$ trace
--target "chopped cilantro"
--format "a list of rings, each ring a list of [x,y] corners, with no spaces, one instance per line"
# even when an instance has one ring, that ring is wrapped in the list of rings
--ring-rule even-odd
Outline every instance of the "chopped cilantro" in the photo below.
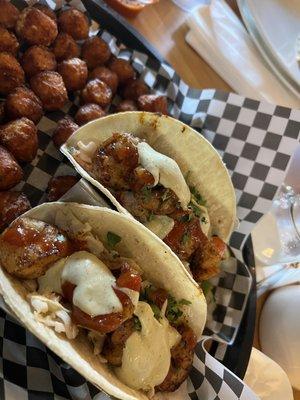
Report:
[[[154,316],[158,321],[161,317],[161,311],[160,309],[156,304],[152,303],[149,302],[149,306],[150,305],[154,315]]]
[[[142,193],[145,199],[145,200],[149,200],[151,197],[151,195],[152,191],[150,187],[146,186],[142,189]]]
[[[121,241],[121,237],[114,233],[110,231],[108,231],[107,234],[107,243],[109,248],[112,249],[114,248],[116,244],[117,244]]]
[[[211,290],[212,288],[212,284],[208,281],[202,281],[201,286],[204,296],[206,297]]]
[[[149,222],[153,220],[154,218],[154,213],[151,211],[148,217],[148,220]]]
[[[168,294],[168,299],[167,306],[165,314],[170,323],[174,323],[178,322],[178,319],[183,315],[182,306],[191,304],[191,302],[185,299],[177,300],[172,296]],[[140,295],[140,301],[144,301],[148,303],[151,307],[155,318],[159,320],[161,317],[161,311],[157,305],[153,303],[150,299],[150,293],[154,288],[150,285],[143,289]]]
[[[207,220],[204,216],[201,218],[201,222],[205,224],[209,223],[208,222]]]
[[[149,295],[151,290],[151,286],[150,285],[145,287],[144,287],[142,291],[141,290],[139,299],[140,301],[144,301],[149,302]]]
[[[206,204],[205,200],[204,200],[200,194],[194,186],[192,186],[190,187],[190,191],[192,195],[192,196],[197,203],[201,206],[205,206]]]
[[[154,316],[156,319],[160,319],[161,317],[161,313],[159,307],[150,300],[150,293],[152,290],[152,286],[150,285],[148,286],[147,286],[141,291],[139,300],[142,301],[146,302],[151,306]]]
[[[194,215],[198,218],[201,216],[202,212],[202,211],[196,204],[191,202],[189,205],[189,206],[193,211]]]
[[[142,326],[140,321],[138,317],[136,316],[132,317],[134,318],[134,328],[136,331],[140,331],[142,330]]]
[[[186,305],[190,305],[191,303],[190,301],[183,299],[176,301],[174,297],[170,295],[168,297],[168,302],[166,312],[166,316],[169,321],[169,322],[174,323],[178,322],[178,319],[183,315],[182,306]]]
[[[188,232],[186,232],[182,235],[181,242],[183,245],[186,245],[188,241],[190,238],[190,233]]]
[[[213,287],[213,285],[208,281],[204,281],[201,283],[201,287],[204,295],[206,299],[208,304],[209,304],[212,302],[216,303],[216,300],[214,292],[212,291]]]
[[[191,194],[191,201],[189,205],[189,206],[193,211],[195,216],[199,218],[202,213],[201,209],[196,205],[203,206],[207,205],[206,204],[206,202],[194,186],[189,186],[189,187]],[[187,184],[189,184],[189,182],[188,182],[190,177],[191,171],[188,171],[185,177]]]

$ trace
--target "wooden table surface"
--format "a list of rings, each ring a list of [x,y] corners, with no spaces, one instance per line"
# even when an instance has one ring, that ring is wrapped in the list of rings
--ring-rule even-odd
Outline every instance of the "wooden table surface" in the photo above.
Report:
[[[132,25],[149,40],[160,53],[175,69],[181,78],[190,86],[197,88],[215,88],[229,91],[231,89],[202,58],[185,42],[185,36],[188,31],[188,28],[185,22],[189,15],[173,4],[171,0],[161,0],[160,2],[146,8],[134,19],[129,20]]]
[[[153,6],[146,7],[135,19],[128,20],[138,31],[144,35],[147,39],[173,67],[184,81],[189,85],[195,88],[214,88],[229,91],[233,91],[230,87],[201,57],[185,42],[185,38],[188,28],[185,22],[189,15],[173,4],[171,0],[162,0]],[[257,321],[259,321],[259,316],[262,304],[266,297],[259,301],[257,309]],[[238,12],[235,1],[233,0],[227,0],[236,12]],[[259,342],[256,328],[254,345],[259,348]],[[294,392],[294,400],[300,400],[300,392]]]

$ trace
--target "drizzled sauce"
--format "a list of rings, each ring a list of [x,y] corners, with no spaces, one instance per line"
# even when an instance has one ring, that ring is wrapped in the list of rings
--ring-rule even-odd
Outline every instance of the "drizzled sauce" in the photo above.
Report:
[[[49,251],[56,249],[60,250],[65,249],[66,243],[68,240],[65,236],[54,228],[40,221],[23,218],[23,219],[14,223],[6,230],[2,236],[2,240],[16,247],[20,247],[38,245],[40,250],[46,252],[44,253],[49,253]],[[34,224],[30,222],[34,220]]]
[[[153,175],[154,179],[154,187],[159,181],[163,187],[171,189],[177,196],[183,209],[186,209],[190,201],[191,196],[189,188],[176,161],[167,156],[156,151],[146,142],[141,142],[137,144],[139,156],[139,161],[143,167]]]
[[[127,339],[122,358],[122,366],[115,370],[116,374],[124,383],[133,388],[152,392],[155,386],[163,382],[169,370],[171,359],[170,349],[180,340],[180,335],[174,328],[169,325],[168,320],[164,317],[159,321],[154,318],[153,312],[149,304],[140,301],[134,313],[139,318],[142,328],[140,332],[135,332]]]
[[[77,325],[95,331],[102,333],[106,333],[111,332],[117,329],[124,320],[125,316],[124,312],[116,312],[103,315],[99,315],[92,317],[86,313],[85,313],[79,308],[73,305],[72,309],[72,313],[71,317],[73,322]],[[123,310],[128,310],[133,311],[133,306],[128,296],[118,289],[114,289],[114,290],[120,301],[123,307]],[[71,286],[66,290],[72,290]]]
[[[62,283],[69,282],[75,285],[76,287],[74,291],[72,300],[74,305],[75,306],[92,317],[99,315],[109,314],[109,313],[122,311],[122,305],[118,297],[113,289],[116,285],[116,279],[110,271],[102,261],[91,253],[85,251],[81,251],[72,254],[66,261],[62,274]]]

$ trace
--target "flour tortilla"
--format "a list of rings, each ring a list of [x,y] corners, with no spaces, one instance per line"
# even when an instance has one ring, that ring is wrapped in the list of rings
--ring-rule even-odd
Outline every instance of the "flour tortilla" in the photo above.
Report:
[[[90,122],[77,130],[60,149],[71,162],[79,173],[99,189],[107,196],[120,212],[128,213],[106,187],[90,176],[74,159],[70,151],[72,147],[77,147],[77,143],[81,141],[86,144],[93,140],[99,146],[115,132],[125,132],[130,133],[143,139],[156,150],[174,159],[179,166],[184,176],[188,175],[188,184],[195,187],[205,200],[207,207],[212,228],[212,232],[227,242],[233,230],[236,219],[236,202],[234,189],[228,172],[218,153],[206,139],[186,124],[167,116],[144,112],[125,112],[107,116]]]
[[[186,271],[177,257],[153,234],[142,225],[130,217],[106,208],[69,203],[56,202],[41,205],[24,214],[24,216],[38,219],[57,226],[68,232],[77,232],[87,223],[91,226],[93,235],[98,237],[102,242],[106,243],[106,235],[109,230],[120,236],[122,240],[116,245],[116,250],[123,256],[129,257],[136,261],[144,273],[144,277],[156,286],[166,289],[177,299],[185,298],[191,302],[191,306],[185,306],[185,317],[199,339],[202,333],[206,319],[206,302],[203,293]],[[4,299],[21,323],[67,363],[97,387],[108,394],[124,400],[149,399],[146,395],[130,388],[118,380],[114,373],[93,354],[92,346],[84,336],[69,341],[64,335],[55,334],[54,330],[37,321],[26,298],[27,290],[22,286],[22,281],[14,278],[6,273],[3,267],[0,267],[0,290],[3,294]]]

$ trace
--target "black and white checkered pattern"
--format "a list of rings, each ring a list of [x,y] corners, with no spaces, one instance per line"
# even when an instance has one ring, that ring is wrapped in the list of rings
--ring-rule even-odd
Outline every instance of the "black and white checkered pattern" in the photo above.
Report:
[[[208,315],[204,334],[210,336],[220,342],[231,344],[234,342],[244,311],[252,282],[250,278],[248,269],[237,258],[231,257],[222,263],[221,268],[221,272],[218,276],[211,279],[210,281],[213,286],[213,300],[208,303]],[[216,353],[218,359],[222,360],[225,354],[223,349],[222,356],[220,352]]]
[[[12,318],[0,309],[0,328],[1,338],[0,342],[1,360],[0,399],[37,400],[62,400],[66,399],[83,400],[91,399],[96,400],[109,400],[110,398],[91,385],[79,374],[66,364]],[[187,384],[187,391],[191,400],[203,399],[208,400],[259,400],[244,383],[208,353],[204,348],[205,339],[198,343],[193,365]]]
[[[168,97],[170,114],[195,128],[207,138],[219,152],[231,174],[236,193],[238,207],[237,212],[240,223],[238,230],[233,234],[230,243],[233,248],[239,250],[244,240],[260,217],[268,211],[278,188],[284,180],[285,172],[290,159],[299,141],[300,133],[300,110],[292,110],[288,108],[246,98],[242,96],[211,89],[202,91],[190,88],[183,82],[169,65],[155,63],[147,56],[138,52],[120,51],[119,56],[131,60],[137,70],[148,85],[157,92],[166,93]],[[106,31],[103,35],[113,46],[117,43]]]
[[[232,180],[236,190],[238,209],[238,216],[241,222],[238,232],[233,233],[231,241],[233,247],[240,248],[242,243],[260,217],[268,211],[279,186],[282,184],[290,158],[299,142],[300,130],[300,110],[294,110],[249,99],[233,94],[223,93],[212,91],[210,101],[206,111],[206,116],[203,120],[203,130],[204,134],[220,152],[226,165],[232,174]]]
[[[0,325],[1,339],[0,343],[1,353],[1,368],[0,393],[0,399],[37,400],[86,399],[93,398],[99,391],[90,384],[86,382],[84,378],[66,364],[39,341],[31,333],[27,331],[15,321],[12,317],[0,310]]]
[[[232,400],[236,399],[243,400],[258,400],[258,398],[239,378],[234,375],[214,358],[205,350],[205,345],[208,339],[203,339],[197,346],[193,366],[188,383],[188,389],[190,400],[197,400],[201,399],[210,400]]]
[[[284,177],[284,171],[299,139],[300,119],[300,111],[290,109],[252,100],[234,94],[211,90],[200,91],[188,87],[168,64],[161,64],[142,53],[122,49],[121,43],[107,32],[100,32],[101,36],[109,43],[114,54],[130,60],[142,79],[156,92],[167,94],[170,114],[197,129],[210,141],[219,152],[231,173],[238,200],[238,216],[241,222],[238,230],[233,233],[231,240],[232,249],[237,258],[232,258],[223,265],[222,275],[212,280],[216,302],[210,305],[206,333],[222,342],[216,350],[216,356],[222,360],[227,348],[225,343],[230,343],[234,340],[246,303],[251,283],[251,277],[246,267],[242,264],[239,250],[245,237],[263,214],[267,211],[276,192]],[[84,380],[81,376],[65,364],[8,315],[0,310],[0,399],[18,398],[31,400],[40,399],[102,399],[107,398]],[[39,154],[33,162],[25,167],[24,180],[18,185],[28,196],[33,206],[43,201],[48,181],[54,175],[75,174],[74,170],[53,145],[51,136],[57,121],[67,114],[74,115],[78,107],[78,101],[74,99],[62,111],[50,113],[39,122]],[[203,350],[200,343],[188,384],[188,391],[191,399],[254,399],[248,388],[237,378]],[[74,0],[70,3],[78,6],[78,1]]]

